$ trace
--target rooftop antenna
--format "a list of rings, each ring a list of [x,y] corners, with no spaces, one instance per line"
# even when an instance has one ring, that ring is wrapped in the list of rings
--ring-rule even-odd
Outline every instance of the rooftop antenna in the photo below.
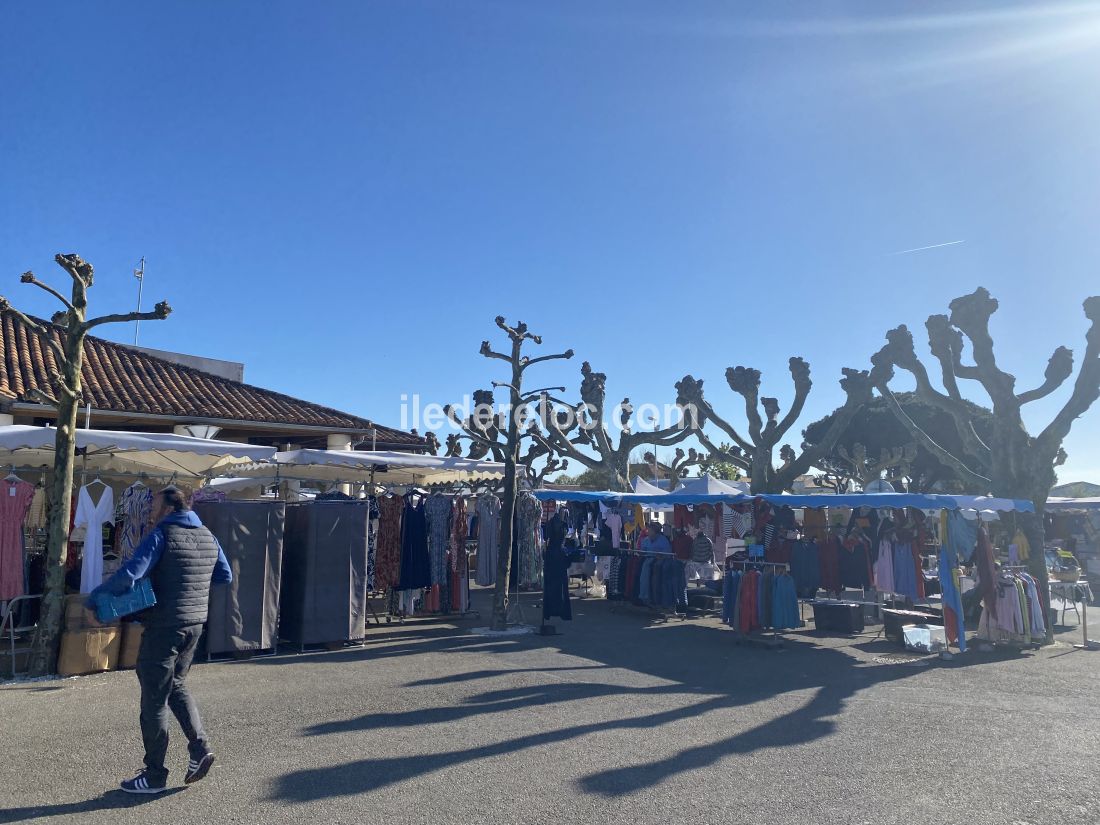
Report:
[[[143,255],[140,261],[139,267],[132,272],[139,283],[137,303],[137,312],[141,312],[141,301],[144,276],[145,260]],[[135,321],[134,342],[135,347],[138,345],[139,321]]]

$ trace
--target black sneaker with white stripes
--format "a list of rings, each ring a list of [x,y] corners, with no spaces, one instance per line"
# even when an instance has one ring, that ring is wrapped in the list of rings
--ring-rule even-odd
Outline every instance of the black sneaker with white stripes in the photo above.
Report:
[[[142,770],[138,775],[131,779],[121,782],[120,787],[125,792],[133,794],[157,794],[167,791],[166,784],[163,780],[158,784],[153,782],[148,778],[146,770]]]
[[[205,777],[209,771],[213,763],[215,758],[213,753],[208,752],[198,760],[192,759],[189,760],[187,772],[185,778],[185,784],[192,784],[199,781]]]

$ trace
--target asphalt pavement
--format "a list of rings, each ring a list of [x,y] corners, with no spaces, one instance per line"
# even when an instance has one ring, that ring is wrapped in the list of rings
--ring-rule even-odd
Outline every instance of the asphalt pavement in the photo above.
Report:
[[[474,633],[486,620],[420,620],[372,628],[364,647],[195,666],[190,678],[218,758],[208,779],[184,789],[185,744],[175,730],[170,748],[170,794],[131,798],[113,789],[141,765],[136,680],[132,672],[0,686],[0,822],[95,823],[534,823],[625,821],[635,823],[1088,823],[1100,822],[1098,683],[1100,653],[1074,650],[1075,628],[1055,646],[1020,654],[974,652],[948,660],[909,655],[872,635],[833,639],[808,631],[785,634],[781,651],[738,646],[733,632],[711,619],[658,623],[645,611],[579,599],[572,623],[560,623],[561,635],[495,637]],[[522,598],[524,617],[537,621],[536,597]]]

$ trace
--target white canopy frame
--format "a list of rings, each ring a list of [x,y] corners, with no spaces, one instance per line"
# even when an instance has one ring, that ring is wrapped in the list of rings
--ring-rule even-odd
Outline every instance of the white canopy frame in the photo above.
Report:
[[[234,466],[269,460],[275,455],[275,448],[165,433],[144,433],[105,430],[77,429],[75,433],[78,456],[85,471],[117,476],[141,476],[174,477],[193,481],[217,475]],[[52,470],[55,455],[56,428],[24,425],[0,425],[0,464],[27,469]]]

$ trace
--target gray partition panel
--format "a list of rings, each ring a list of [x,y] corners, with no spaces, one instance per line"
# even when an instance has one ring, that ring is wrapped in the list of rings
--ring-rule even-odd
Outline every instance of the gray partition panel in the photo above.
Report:
[[[218,539],[232,568],[234,579],[230,585],[218,585],[212,588],[207,633],[207,649],[210,654],[275,648],[277,640],[286,504],[278,501],[228,501],[197,503],[193,509]]]
[[[366,570],[369,509],[366,501],[321,501],[288,505],[287,512],[283,576],[284,585],[280,611],[280,633],[283,638],[302,645],[360,639],[365,635],[365,616],[367,608]]]

